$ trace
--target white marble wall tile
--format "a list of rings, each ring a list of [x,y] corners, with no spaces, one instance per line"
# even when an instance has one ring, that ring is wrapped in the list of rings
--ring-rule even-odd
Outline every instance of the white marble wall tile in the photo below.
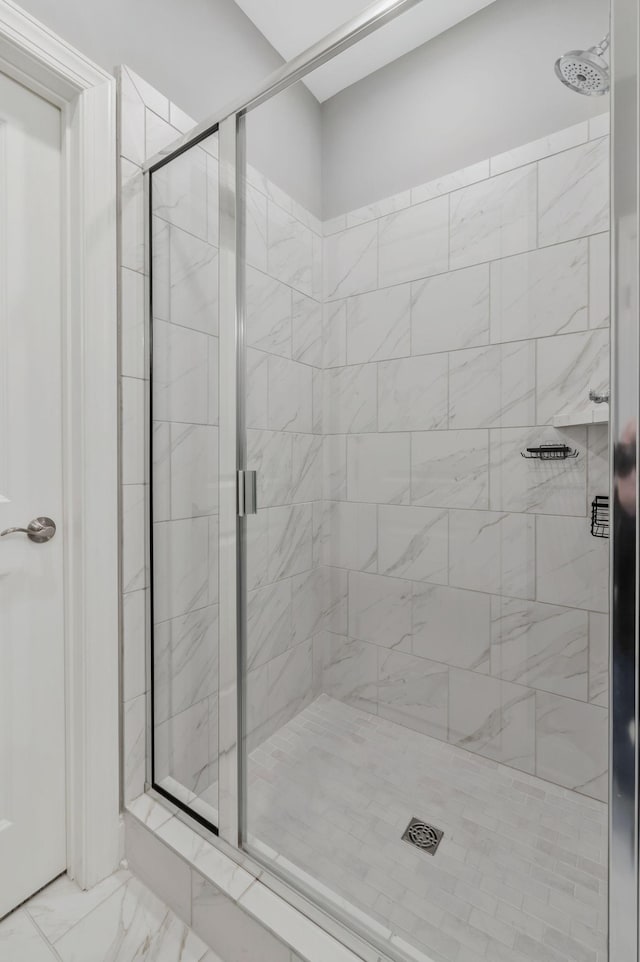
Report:
[[[448,359],[446,353],[430,356],[422,356],[382,362],[378,366],[378,427],[380,431],[415,431],[441,429],[447,427]]]
[[[590,332],[564,335],[537,341],[537,423],[547,423],[555,416],[586,410],[590,405],[588,396],[591,389],[601,392],[609,389],[609,330],[602,329]]]
[[[535,519],[526,515],[476,511],[463,511],[451,510],[449,520],[450,558],[449,581],[454,586],[532,600],[535,590]]]
[[[124,268],[120,270],[121,288],[121,375],[127,377],[143,378],[147,376],[147,362],[145,346],[145,279],[143,275],[131,270]]]
[[[492,178],[488,180],[455,192],[451,196],[450,243],[450,266],[452,270],[519,253],[536,247],[537,232],[536,217],[537,177],[535,165],[530,165]]]
[[[537,519],[537,558],[536,565],[537,595],[538,600],[554,604],[565,605],[605,612],[608,605],[608,545],[606,540],[593,538],[590,533],[590,525],[587,518],[551,517],[540,515]]]
[[[268,208],[268,259],[269,273],[291,287],[309,295],[313,294],[313,233],[294,217],[269,201]]]
[[[153,318],[161,320],[171,320],[171,282],[170,255],[171,233],[174,229],[165,221],[154,215],[152,219],[152,278],[151,285]],[[146,305],[143,299],[142,310],[143,323],[146,323]],[[143,340],[146,341],[146,327],[142,333]]]
[[[329,368],[342,366],[346,364],[346,299],[323,304],[323,367]]]
[[[269,549],[268,544],[268,511],[259,509],[256,515],[248,516],[247,520],[246,535],[247,583],[248,590],[267,583],[269,579],[268,574]]]
[[[147,599],[145,590],[140,590],[123,594],[122,599],[122,622],[123,684],[123,701],[127,702],[145,692],[147,686],[146,677],[146,611]]]
[[[492,604],[491,674],[502,679],[572,698],[587,700],[588,690],[588,614],[580,610],[506,598],[493,597]]]
[[[411,298],[409,285],[398,286],[353,297],[347,300],[347,364],[355,364],[406,356],[411,354],[410,323]]]
[[[268,407],[269,416],[268,425],[271,430],[307,432],[312,432],[312,406],[313,402],[312,385],[312,369],[307,365],[272,355],[268,363]]]
[[[364,206],[355,210],[351,211],[346,214],[346,227],[349,228],[381,217],[399,211],[411,205],[411,190],[406,190],[369,205]]]
[[[511,684],[489,676],[452,668],[449,674],[449,742],[523,771],[533,773],[535,765],[535,693],[528,688]]]
[[[347,225],[346,220],[346,214],[341,214],[334,217],[324,220],[322,224],[323,230],[322,232],[324,237],[332,235],[345,230]]]
[[[181,133],[189,133],[196,124],[196,121],[175,104],[171,103],[169,105],[169,115],[170,123]]]
[[[219,520],[217,515],[213,515],[208,518],[209,557],[208,570],[209,594],[209,602],[213,604],[219,602]]]
[[[209,534],[207,517],[154,523],[154,575],[156,590],[155,594],[154,617],[157,623],[209,604]]]
[[[130,68],[122,68],[122,72],[128,74],[131,81],[140,98],[147,108],[166,121],[170,121],[170,106],[168,98],[161,93],[145,80]]]
[[[609,138],[601,138],[539,162],[539,245],[544,246],[607,230],[609,225]]]
[[[323,361],[323,327],[322,304],[312,298],[294,291],[293,296],[292,335],[292,356],[294,360],[310,364],[316,367],[322,367]]]
[[[209,703],[207,698],[195,705],[157,725],[155,731],[156,777],[159,781],[168,776],[172,778],[188,790],[198,794],[208,788],[210,783],[209,772],[210,759],[209,742]]]
[[[608,794],[608,725],[606,709],[542,692],[536,692],[536,723],[537,755],[536,774],[540,777],[587,795],[605,801]]]
[[[488,178],[490,174],[490,165],[488,159],[428,182],[412,189],[411,194],[412,204],[418,204],[431,199]]]
[[[329,435],[323,438],[323,499],[328,500],[346,500],[347,494],[347,438],[343,435]]]
[[[145,549],[145,487],[141,485],[125,485],[122,489],[122,591],[127,592],[143,588],[147,585],[146,574]]]
[[[299,644],[323,630],[327,603],[329,599],[329,593],[332,586],[330,577],[331,569],[324,567],[316,567],[291,579],[292,609],[292,622],[293,644]]]
[[[269,377],[269,354],[247,347],[246,354],[246,370],[245,374],[246,394],[245,398],[247,427],[257,429],[267,429],[269,425],[268,391]]]
[[[292,289],[254,268],[248,267],[246,274],[245,299],[245,317],[246,343],[251,347],[290,358],[292,339]]]
[[[449,665],[488,673],[490,666],[490,595],[437,585],[414,583],[413,598],[413,654]]]
[[[311,638],[270,661],[267,666],[269,718],[277,729],[304,708],[311,698],[313,678],[313,652]]]
[[[121,240],[120,265],[140,273],[145,272],[145,251],[144,247],[145,227],[145,221],[143,179],[141,168],[121,157],[120,164],[120,199],[121,221]]]
[[[352,501],[404,504],[409,503],[410,473],[410,448],[411,440],[409,434],[368,434],[349,436],[347,440],[347,498]]]
[[[604,495],[609,494],[610,480],[609,453],[609,424],[600,424],[588,426],[588,482],[587,489],[588,509],[596,495]]]
[[[213,336],[207,337],[208,355],[208,418],[209,424],[218,424],[219,412],[219,342],[217,337]]]
[[[589,140],[589,125],[586,121],[553,133],[523,146],[518,147],[491,158],[491,174],[495,175],[519,167],[582,144]]]
[[[171,520],[171,426],[169,422],[153,422],[152,443],[153,462],[152,466],[153,480],[153,517],[155,521]]]
[[[377,505],[345,502],[325,502],[314,509],[314,534],[320,564],[355,570],[375,571],[377,564]]]
[[[448,237],[449,197],[442,197],[381,218],[379,222],[379,285],[385,287],[445,272],[449,269]]]
[[[245,233],[246,257],[248,265],[264,272],[268,270],[268,262],[267,239],[268,235],[267,222],[267,199],[261,192],[249,184],[246,188],[245,199]]]
[[[489,490],[489,439],[487,430],[472,431],[451,431],[417,432],[412,435],[411,446],[411,503],[437,507],[488,508]]]
[[[505,427],[535,424],[535,342],[527,341],[454,352],[449,357],[449,428]]]
[[[146,382],[138,379],[123,377],[121,381],[121,460],[122,484],[142,484],[145,480],[145,448],[140,439],[140,428],[145,424],[146,394]]]
[[[203,240],[207,240],[207,188],[206,155],[200,148],[195,148],[183,154],[161,168],[152,175],[153,213],[173,225],[199,237]]]
[[[610,112],[605,112],[589,120],[589,139],[592,140],[597,139],[609,135],[610,131]]]
[[[378,651],[378,712],[380,716],[435,738],[446,739],[448,726],[448,668],[444,665],[398,651]]]
[[[207,153],[206,161],[207,177],[207,238],[210,244],[219,247],[219,167],[217,158],[218,148],[218,136],[216,132],[201,145]],[[212,156],[213,151],[216,156]]]
[[[268,526],[269,560],[268,564],[269,580],[274,581],[306,571],[312,567],[312,541],[313,537],[312,506],[308,504],[300,504],[268,508]]]
[[[377,647],[361,641],[326,632],[314,639],[314,658],[317,668],[321,673],[323,691],[354,707],[377,714],[377,678],[378,674],[377,661]]]
[[[583,427],[564,429],[538,427],[526,429],[515,428],[490,431],[490,507],[494,510],[584,516],[586,508],[587,448],[587,430]],[[545,443],[566,444],[579,452],[578,458],[561,461],[546,461],[524,458],[520,455],[530,447],[536,447]]]
[[[421,507],[381,505],[378,509],[378,549],[379,553],[378,568],[379,573],[401,578],[445,584],[448,580],[448,519],[446,511]]]
[[[119,146],[120,155],[132,163],[141,166],[146,159],[145,148],[145,106],[128,70],[121,67],[118,72],[118,94],[120,101]]]
[[[150,158],[173,143],[179,136],[179,131],[171,126],[168,121],[160,117],[151,110],[147,109],[145,112],[145,153],[147,158]]]
[[[609,231],[589,237],[589,248],[590,254],[589,267],[590,273],[589,302],[589,324],[590,328],[603,327],[608,327],[610,322],[610,262],[611,258],[610,241]]]
[[[154,716],[156,724],[164,721],[197,704],[217,691],[218,685],[218,605],[214,605],[192,611],[180,617],[154,625]]]
[[[588,240],[582,239],[573,242],[519,255],[491,263],[491,342],[510,341],[585,330],[588,326],[589,290],[589,271]]]
[[[146,772],[146,694],[141,694],[124,703],[123,708],[123,772],[124,784],[123,788],[125,801],[135,798],[143,792]]]
[[[293,502],[309,502],[319,500],[323,497],[323,440],[321,436],[305,434],[294,434],[292,441],[292,479],[289,499]]]
[[[436,276],[412,284],[411,325],[411,354],[429,354],[478,346],[489,343],[489,314],[490,298],[489,265],[481,265]]]
[[[206,424],[209,418],[208,407],[208,340],[205,334],[157,320],[154,324],[154,357],[153,412],[157,420],[175,421]]]
[[[407,652],[411,650],[412,621],[411,616],[412,582],[376,575],[351,571],[349,575],[348,604],[348,633],[350,637],[388,648],[392,648]]]
[[[286,503],[290,495],[292,474],[292,451],[293,435],[289,433],[247,430],[247,465],[249,469],[257,471],[258,509]]]
[[[171,518],[176,519],[215,514],[218,510],[219,475],[218,470],[218,430],[216,426],[183,424],[174,423],[170,426],[171,434]]]
[[[265,664],[288,649],[293,642],[292,599],[291,579],[287,579],[249,592],[247,602],[247,643],[246,660],[247,670],[251,670]]]
[[[318,569],[322,574],[325,583],[324,592],[324,619],[323,626],[324,630],[344,635],[348,634],[348,583],[349,571],[331,567],[323,567]]]
[[[324,246],[324,294],[327,299],[331,300],[372,290],[377,287],[378,275],[378,222],[374,221],[327,237]]]
[[[374,363],[326,370],[322,377],[322,426],[326,434],[360,433],[374,431],[378,428],[377,417],[377,397],[378,367]]]
[[[609,667],[610,655],[609,632],[609,616],[594,612],[589,612],[589,702],[606,708],[609,703]]]

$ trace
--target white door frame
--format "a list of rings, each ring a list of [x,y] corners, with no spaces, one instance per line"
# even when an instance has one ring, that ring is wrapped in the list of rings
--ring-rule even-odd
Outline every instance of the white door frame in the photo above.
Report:
[[[86,889],[116,869],[120,856],[118,534],[118,409],[115,80],[10,0],[0,0],[0,70],[60,107],[62,114],[63,206],[63,455],[65,522],[65,632],[67,835],[67,872]]]

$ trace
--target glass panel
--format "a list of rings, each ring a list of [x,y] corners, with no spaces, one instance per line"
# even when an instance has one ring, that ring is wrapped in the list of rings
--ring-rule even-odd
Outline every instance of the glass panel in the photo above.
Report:
[[[154,786],[216,825],[218,800],[218,192],[218,133],[153,173],[151,182],[152,242],[152,437],[153,731]]]
[[[258,470],[258,513],[246,520],[246,635],[243,646],[244,840],[249,851],[393,955],[415,959],[538,958],[541,943],[561,957],[606,957],[608,726],[608,543],[591,532],[591,502],[609,494],[608,405],[589,398],[609,391],[609,97],[582,97],[559,84],[553,61],[577,44],[574,6],[494,4],[368,76],[354,77],[341,57],[322,69],[322,83],[309,82],[322,104],[301,84],[246,115],[245,302],[247,468]],[[608,5],[602,4],[580,26],[596,43],[608,32]],[[424,825],[404,836],[414,817]]]

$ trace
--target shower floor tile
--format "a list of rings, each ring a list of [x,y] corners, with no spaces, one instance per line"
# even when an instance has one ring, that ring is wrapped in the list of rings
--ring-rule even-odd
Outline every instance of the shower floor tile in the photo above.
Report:
[[[317,880],[326,896],[332,892],[336,903],[373,919],[379,935],[405,947],[411,958],[427,957],[438,962],[606,962],[607,809],[604,804],[353,708],[323,695],[255,750],[249,758],[248,826],[250,843],[305,881]],[[414,815],[445,832],[437,852],[431,857],[400,838]]]

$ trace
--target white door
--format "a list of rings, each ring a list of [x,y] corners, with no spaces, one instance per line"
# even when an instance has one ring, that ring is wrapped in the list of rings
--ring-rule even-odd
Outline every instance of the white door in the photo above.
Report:
[[[63,593],[64,556],[62,504],[61,185],[61,115],[59,109],[0,73],[0,530],[13,526],[24,527],[39,515],[54,519],[58,531],[48,543],[34,543],[22,532],[0,537],[0,918],[66,868],[65,789],[64,601]]]

